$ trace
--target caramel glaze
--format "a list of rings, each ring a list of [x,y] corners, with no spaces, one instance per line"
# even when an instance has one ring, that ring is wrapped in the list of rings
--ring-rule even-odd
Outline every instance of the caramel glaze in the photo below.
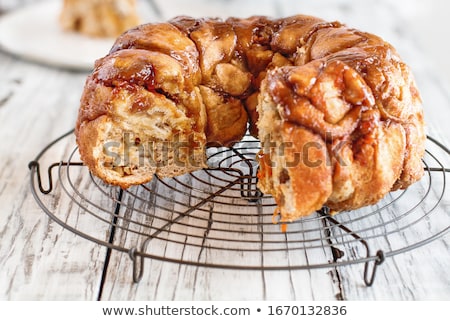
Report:
[[[327,22],[311,16],[298,15],[281,19],[272,19],[256,15],[247,19],[231,18],[225,20],[206,18],[177,17],[166,23],[142,25],[128,31],[118,38],[107,56],[97,61],[94,72],[88,77],[82,100],[77,126],[111,112],[108,101],[114,100],[118,88],[125,88],[137,95],[130,108],[131,113],[141,113],[153,105],[144,97],[139,97],[139,88],[164,96],[182,106],[192,119],[194,131],[205,132],[210,138],[214,136],[214,145],[229,144],[231,138],[236,139],[244,135],[246,118],[240,121],[224,118],[222,126],[212,126],[216,119],[203,118],[198,104],[209,98],[194,90],[202,86],[211,89],[199,91],[218,97],[210,101],[220,101],[222,112],[215,114],[227,114],[227,108],[241,108],[244,116],[249,118],[251,132],[257,136],[256,124],[258,119],[256,111],[257,97],[262,81],[269,83],[268,89],[278,109],[282,121],[299,125],[319,135],[329,144],[335,139],[348,140],[354,151],[354,158],[358,153],[358,147],[370,137],[364,133],[370,131],[372,110],[376,110],[381,123],[397,122],[406,128],[406,148],[417,148],[419,156],[423,152],[424,134],[414,134],[412,128],[423,126],[421,101],[409,68],[402,62],[394,48],[377,36],[349,28],[338,22]],[[410,168],[411,175],[402,175],[404,181],[396,185],[404,187],[418,179],[422,174],[417,161],[405,157],[405,168]],[[234,99],[218,99],[229,96]]]
[[[305,66],[294,73],[274,76],[280,78],[270,88],[276,102],[283,105],[283,116],[286,120],[297,122],[320,133],[324,138],[327,131],[334,136],[347,135],[354,130],[362,110],[375,104],[376,99],[385,119],[393,117],[397,120],[407,119],[413,112],[402,106],[389,105],[391,95],[397,88],[386,80],[393,69],[404,68],[398,56],[392,47],[376,36],[350,29],[337,22],[327,22],[314,17],[300,15],[281,19],[273,19],[257,16],[246,19],[230,18],[225,21],[210,18],[196,19],[188,17],[177,17],[167,23],[142,25],[128,31],[118,38],[108,56],[97,61],[94,72],[88,80],[88,87],[98,84],[108,87],[126,86],[131,89],[135,86],[142,86],[151,91],[159,89],[164,93],[155,81],[155,74],[159,72],[152,62],[154,57],[148,55],[153,52],[163,53],[174,59],[181,65],[185,82],[182,89],[188,91],[199,85],[207,85],[220,95],[229,95],[244,100],[259,90],[260,82],[272,67],[281,67],[274,60],[274,54],[282,55],[285,59],[282,64]],[[337,122],[328,122],[317,109],[318,102],[315,98],[324,96],[311,90],[314,80],[324,75],[335,79],[334,84],[350,105],[349,112]],[[236,68],[223,76],[232,75],[239,71],[250,79],[232,93],[227,92],[228,82],[238,82],[242,79],[221,78],[217,73],[217,66],[228,63]],[[96,114],[88,110],[86,119],[92,120],[104,113],[107,107],[102,107]],[[308,79],[308,84],[303,83],[313,68],[307,64],[312,61],[319,72]],[[348,87],[352,82],[345,79],[359,77],[360,88]],[[420,100],[415,86],[411,86],[411,100]],[[145,110],[146,105],[138,103],[132,110],[138,112]],[[169,95],[172,100],[178,95]]]

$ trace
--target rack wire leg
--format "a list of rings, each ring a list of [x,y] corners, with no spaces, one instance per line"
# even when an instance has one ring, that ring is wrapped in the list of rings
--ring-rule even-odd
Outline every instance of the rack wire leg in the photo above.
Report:
[[[369,263],[371,262],[366,262],[364,268],[364,281],[367,287],[368,286],[372,286],[374,281],[377,269],[378,266],[383,263],[385,258],[384,253],[382,250],[378,250],[376,254],[377,255],[377,259],[376,259],[372,269],[369,277]]]
[[[347,227],[339,222],[331,216],[329,208],[324,206],[318,213],[324,217],[327,221],[331,222],[334,226],[338,227],[354,238],[361,243],[364,247],[366,251],[366,257],[369,258],[370,256],[370,249],[367,241]],[[376,253],[377,258],[376,258],[373,266],[370,272],[369,266],[371,261],[366,261],[364,267],[364,282],[366,286],[372,286],[375,278],[377,269],[379,265],[383,263],[385,258],[383,250],[378,250]],[[331,246],[333,253],[333,257],[335,261],[344,255],[342,251]],[[329,227],[326,228],[327,236],[327,241],[332,245],[331,237],[331,233]]]
[[[141,256],[137,254],[137,250],[135,246],[128,251],[128,253],[132,261],[133,267],[133,282],[135,283],[139,283],[143,276],[144,270],[144,258]],[[150,239],[147,239],[144,243],[142,247],[142,252],[144,252]]]

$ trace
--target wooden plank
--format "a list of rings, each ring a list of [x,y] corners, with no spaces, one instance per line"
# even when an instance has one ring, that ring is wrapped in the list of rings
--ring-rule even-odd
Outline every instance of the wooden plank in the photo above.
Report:
[[[0,219],[0,268],[2,272],[0,278],[0,298],[5,299],[28,299],[32,300],[53,299],[96,299],[105,250],[64,230],[46,216],[34,200],[30,192],[28,164],[46,144],[73,126],[78,106],[79,95],[85,75],[74,74],[25,63],[1,54],[2,83],[9,84],[6,91],[7,98],[0,109],[0,119],[5,126],[0,127],[0,135],[2,142],[0,149],[2,167],[0,169],[0,201],[2,205]],[[42,163],[43,171],[50,161],[58,161],[68,151],[63,143],[56,147]],[[60,206],[58,210],[62,212],[69,210],[70,204],[61,201],[56,193],[53,197],[53,206]],[[78,213],[78,209],[72,208],[72,212]],[[72,139],[70,145],[74,144]]]
[[[146,238],[131,230],[154,236],[144,251],[163,259],[168,258],[202,265],[196,266],[161,262],[157,260],[146,260],[142,284],[137,287],[131,284],[132,262],[125,254],[113,252],[102,298],[114,300],[132,299],[185,300],[207,299],[220,300],[240,299],[244,300],[281,299],[335,299],[338,292],[331,274],[326,269],[310,271],[246,271],[245,266],[292,266],[322,263],[326,263],[331,254],[318,247],[305,253],[300,244],[300,249],[295,249],[296,243],[281,232],[280,227],[271,223],[274,206],[264,208],[241,198],[241,184],[229,184],[236,180],[236,172],[201,171],[177,179],[178,183],[171,180],[162,180],[167,186],[157,181],[148,184],[149,190],[137,187],[125,192],[122,215],[134,223],[124,219],[116,232],[117,243],[126,248],[136,247],[139,252]],[[158,233],[156,228],[164,226],[166,222],[158,222],[166,218],[173,222],[164,232]],[[235,266],[239,269],[209,268],[209,264]],[[305,238],[303,230],[298,230],[299,238]],[[230,158],[229,163],[235,163],[236,159]],[[310,229],[306,221],[304,229]],[[263,214],[265,224],[261,226]],[[310,284],[318,284],[313,289]],[[244,165],[241,170],[246,173]],[[180,218],[183,213],[187,215]]]

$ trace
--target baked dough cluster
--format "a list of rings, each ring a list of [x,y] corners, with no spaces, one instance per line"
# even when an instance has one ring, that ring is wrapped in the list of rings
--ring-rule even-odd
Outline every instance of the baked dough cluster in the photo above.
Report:
[[[64,30],[78,32],[89,36],[98,37],[116,37],[125,31],[139,24],[139,18],[136,7],[136,0],[64,0],[62,9],[60,15],[60,24]]]
[[[281,221],[290,221],[309,214],[326,205],[334,212],[359,208],[377,202],[390,191],[405,188],[422,178],[425,137],[421,99],[410,70],[391,45],[374,35],[349,28],[338,22],[327,22],[311,16],[298,15],[281,19],[261,17],[219,19],[178,17],[166,23],[146,24],[125,32],[116,41],[108,55],[96,62],[94,72],[87,78],[76,127],[76,137],[82,159],[92,172],[106,182],[124,187],[149,182],[155,174],[161,177],[171,177],[207,167],[205,151],[209,146],[230,146],[242,138],[248,130],[261,141],[262,147],[259,155],[258,188],[276,198]]]

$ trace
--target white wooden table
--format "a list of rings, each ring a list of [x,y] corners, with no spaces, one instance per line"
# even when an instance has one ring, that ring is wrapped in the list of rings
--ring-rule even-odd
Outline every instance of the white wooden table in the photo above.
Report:
[[[132,266],[129,254],[114,250],[108,253],[107,248],[72,233],[51,220],[37,204],[31,193],[29,162],[51,141],[74,127],[80,96],[87,73],[60,69],[27,61],[0,51],[0,226],[0,300],[268,300],[334,300],[338,299],[355,300],[450,300],[450,239],[448,235],[416,249],[387,258],[379,267],[373,287],[363,285],[361,265],[305,270],[283,271],[250,271],[206,268],[147,259],[142,280],[138,283],[132,283]],[[285,16],[297,13],[311,14],[330,20],[339,20],[351,26],[380,35],[393,44],[412,68],[422,94],[429,133],[448,147],[450,140],[450,89],[448,75],[450,75],[448,32],[444,26],[450,17],[448,2],[430,1],[287,1],[258,0],[254,1],[183,1],[156,0],[141,3],[153,20],[165,20],[179,14],[198,16],[241,16],[258,15]],[[81,211],[62,200],[55,193],[52,205],[60,211],[69,211],[76,227],[96,232],[101,237],[109,233],[100,226],[91,226]],[[51,150],[45,161],[58,160],[73,150],[73,139],[69,138]],[[446,192],[437,209],[447,223],[450,210],[450,188]],[[0,9],[3,13],[22,5],[20,1],[0,0]],[[82,180],[74,183],[82,187],[87,183]]]

